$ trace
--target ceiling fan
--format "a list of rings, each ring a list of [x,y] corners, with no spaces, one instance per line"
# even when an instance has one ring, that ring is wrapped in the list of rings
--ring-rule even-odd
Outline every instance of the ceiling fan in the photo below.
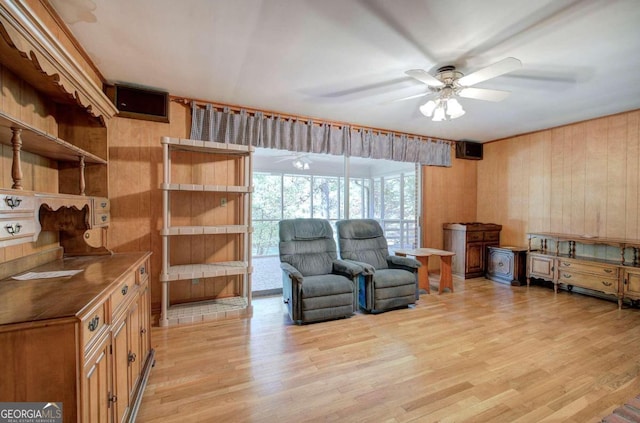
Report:
[[[291,160],[291,163],[293,167],[299,170],[309,170],[310,166],[313,162],[308,156],[307,154],[291,154],[293,155],[288,155],[281,158],[275,161],[274,163],[278,163]]]
[[[434,76],[422,69],[414,69],[404,72],[409,76],[427,85],[429,89],[428,92],[403,98],[403,100],[436,94],[437,99],[428,101],[420,107],[420,112],[434,121],[440,121],[458,118],[466,113],[456,98],[457,97],[469,98],[496,102],[504,100],[510,93],[509,91],[472,87],[474,85],[521,68],[522,64],[520,60],[512,57],[508,57],[500,61],[467,75],[460,72],[453,65],[443,66],[439,68]]]

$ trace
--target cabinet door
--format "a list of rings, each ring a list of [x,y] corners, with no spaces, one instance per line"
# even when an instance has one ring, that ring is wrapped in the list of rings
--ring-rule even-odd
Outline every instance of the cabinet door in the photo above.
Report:
[[[478,273],[480,276],[484,271],[483,267],[484,259],[484,244],[480,242],[476,243],[474,242],[467,245],[466,259],[465,266],[465,274],[473,274]]]
[[[624,296],[629,297],[636,300],[640,299],[640,272],[636,272],[625,270],[625,279]]]
[[[141,369],[151,349],[151,341],[150,337],[151,327],[150,300],[150,294],[148,285],[145,285],[142,289],[139,300],[140,308],[140,362],[139,364]]]
[[[128,393],[128,403],[131,403],[132,398],[130,397],[135,393],[135,389],[140,373],[140,364],[143,359],[141,352],[140,320],[140,315],[141,309],[137,300],[130,308],[128,318],[128,379],[127,389]]]
[[[555,259],[551,257],[541,255],[529,254],[528,259],[528,277],[535,277],[551,281],[555,281],[555,269],[554,265]]]
[[[111,389],[111,360],[110,356],[111,338],[107,335],[104,340],[96,347],[93,354],[89,356],[85,363],[83,375],[82,414],[82,422],[87,423],[110,423],[112,410],[111,405],[114,398]]]
[[[113,336],[113,382],[114,394],[116,398],[114,402],[114,421],[117,423],[123,422],[127,414],[129,401],[128,384],[128,334],[127,330],[128,324],[127,320],[129,316],[125,316],[123,320],[114,325]]]

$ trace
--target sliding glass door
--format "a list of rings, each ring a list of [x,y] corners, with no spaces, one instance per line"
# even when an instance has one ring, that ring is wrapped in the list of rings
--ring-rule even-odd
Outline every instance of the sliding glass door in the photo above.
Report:
[[[326,155],[302,154],[269,149],[257,149],[254,159],[254,186],[252,222],[253,228],[253,289],[255,295],[278,293],[282,286],[278,254],[278,222],[282,219],[315,217],[329,220],[332,224],[341,219],[350,218],[370,218],[378,220],[384,229],[390,249],[418,247],[419,243],[418,237],[419,189],[416,184],[419,179],[416,165],[412,164],[379,160]]]

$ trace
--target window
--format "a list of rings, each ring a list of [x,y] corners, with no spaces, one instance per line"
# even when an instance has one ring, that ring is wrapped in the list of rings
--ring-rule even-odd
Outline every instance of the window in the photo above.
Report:
[[[348,159],[342,156],[302,154],[270,149],[256,149],[254,160],[254,191],[252,205],[252,223],[254,228],[252,246],[254,270],[253,275],[253,289],[270,293],[282,287],[278,253],[278,223],[281,219],[314,217],[326,219],[333,223],[343,218],[373,218],[381,223],[391,250],[399,248],[414,248],[418,246],[418,199],[416,184],[418,167],[413,164],[358,158]],[[308,169],[300,169],[294,165],[297,160],[308,164]],[[348,215],[345,209],[345,201],[348,205]]]

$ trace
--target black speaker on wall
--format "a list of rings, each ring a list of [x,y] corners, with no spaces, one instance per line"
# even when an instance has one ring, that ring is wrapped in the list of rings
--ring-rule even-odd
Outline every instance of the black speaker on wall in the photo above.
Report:
[[[160,91],[127,85],[118,84],[106,87],[106,93],[119,111],[118,116],[122,117],[163,122],[169,122],[169,96],[167,92]]]
[[[461,140],[456,142],[456,158],[472,160],[482,160],[483,156],[483,147],[482,143],[475,142],[466,140]]]

